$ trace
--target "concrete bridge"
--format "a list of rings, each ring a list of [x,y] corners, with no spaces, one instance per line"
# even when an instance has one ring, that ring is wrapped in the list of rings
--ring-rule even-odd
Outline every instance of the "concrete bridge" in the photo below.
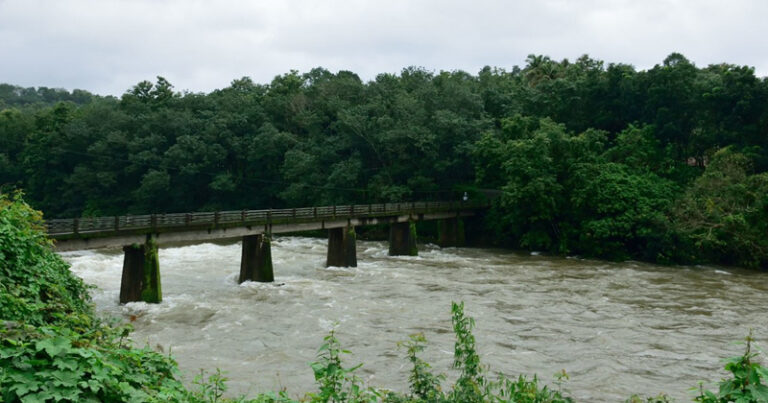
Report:
[[[239,282],[249,281],[274,282],[270,243],[272,234],[328,229],[328,249],[326,266],[355,267],[357,263],[355,226],[390,224],[389,255],[417,255],[415,221],[438,220],[439,244],[443,246],[462,246],[464,238],[462,217],[472,216],[487,207],[487,203],[460,201],[447,202],[417,202],[315,207],[272,210],[254,210],[102,217],[46,220],[48,236],[55,240],[56,251],[67,251],[122,246],[124,254],[120,302],[143,301],[158,304],[162,299],[158,252],[158,244],[176,242],[202,242],[214,240],[243,238]]]

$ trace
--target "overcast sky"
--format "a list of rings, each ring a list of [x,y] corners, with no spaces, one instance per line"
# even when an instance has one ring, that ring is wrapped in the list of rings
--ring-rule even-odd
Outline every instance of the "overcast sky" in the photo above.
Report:
[[[119,0],[0,0],[0,81],[17,85],[84,89],[101,94],[119,95],[141,80],[154,80],[157,75],[166,77],[177,89],[203,93],[227,86],[234,79],[247,76],[260,83],[267,83],[276,75],[295,69],[304,72],[319,65],[333,71],[352,70],[368,81],[383,72],[395,73],[408,66],[421,66],[431,70],[463,70],[476,74],[485,64],[510,69],[516,65],[524,66],[528,54],[544,54],[558,60],[587,54],[603,61],[629,63],[642,70],[659,63],[671,52],[679,51],[699,66],[722,62],[753,66],[760,77],[768,75],[768,0],[572,0],[510,1],[480,0],[388,0],[384,1],[276,0],[267,1]]]

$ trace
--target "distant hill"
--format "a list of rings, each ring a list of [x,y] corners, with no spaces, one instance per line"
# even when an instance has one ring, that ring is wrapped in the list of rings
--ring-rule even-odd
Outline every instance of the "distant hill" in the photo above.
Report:
[[[80,105],[88,104],[95,98],[100,97],[84,90],[76,89],[71,92],[65,89],[58,88],[38,87],[37,88],[31,87],[26,88],[10,84],[0,83],[0,110],[12,107],[22,107],[34,105],[43,106],[50,106],[63,101],[68,101]]]

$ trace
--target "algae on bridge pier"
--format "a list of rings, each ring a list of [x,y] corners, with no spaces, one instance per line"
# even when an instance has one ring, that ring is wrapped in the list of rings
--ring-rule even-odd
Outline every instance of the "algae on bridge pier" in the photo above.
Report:
[[[141,292],[141,300],[148,303],[160,303],[162,300],[162,294],[158,253],[158,245],[154,235],[148,235],[144,248],[143,282]]]

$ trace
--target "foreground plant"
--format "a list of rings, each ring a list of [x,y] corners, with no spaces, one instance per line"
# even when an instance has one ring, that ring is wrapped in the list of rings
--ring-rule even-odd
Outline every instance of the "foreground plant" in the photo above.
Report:
[[[178,379],[176,363],[170,358],[146,349],[135,349],[124,343],[130,327],[110,327],[95,317],[88,294],[88,289],[79,278],[71,274],[68,264],[55,254],[42,229],[41,214],[29,207],[19,193],[12,195],[0,195],[0,402],[25,402],[74,401],[78,402],[171,400],[184,401],[185,389]]]
[[[515,379],[499,374],[495,380],[488,377],[488,367],[482,364],[476,348],[475,338],[472,332],[476,322],[464,314],[464,303],[454,303],[452,305],[452,322],[456,340],[454,346],[454,359],[453,368],[460,372],[456,381],[448,391],[444,392],[441,384],[446,376],[442,374],[436,375],[431,372],[431,366],[417,356],[426,347],[426,338],[420,333],[411,336],[410,341],[400,344],[407,348],[407,357],[413,365],[409,378],[410,392],[403,397],[391,392],[387,397],[388,402],[505,402],[528,403],[563,403],[572,402],[571,398],[565,396],[558,390],[554,390],[545,385],[541,385],[539,379],[535,375],[531,380],[522,374]],[[568,379],[564,371],[556,375],[556,379],[559,384]]]
[[[441,382],[445,379],[445,375],[441,374],[437,375],[432,374],[430,364],[418,357],[418,353],[424,351],[427,341],[423,333],[418,333],[410,336],[410,340],[399,345],[405,346],[407,351],[407,357],[413,366],[409,376],[410,394],[410,398],[426,401],[438,401],[445,398],[441,388]]]
[[[721,380],[717,393],[703,389],[703,385],[699,387],[700,394],[695,398],[696,402],[708,403],[745,402],[768,402],[768,369],[754,360],[759,355],[752,351],[754,339],[751,332],[745,339],[745,351],[743,355],[728,359],[724,368],[732,374],[733,378]]]
[[[633,395],[624,402],[626,403],[670,403],[675,401],[667,395],[663,393],[656,396],[650,397],[643,397],[639,395]]]
[[[319,392],[307,395],[314,402],[359,402],[368,401],[373,402],[378,401],[381,397],[380,393],[372,388],[365,388],[361,387],[362,382],[354,373],[362,364],[347,368],[342,365],[341,354],[350,354],[350,351],[341,349],[340,343],[335,336],[336,331],[332,330],[324,339],[324,344],[319,348],[318,360],[310,364],[315,376],[316,381],[319,387]]]

